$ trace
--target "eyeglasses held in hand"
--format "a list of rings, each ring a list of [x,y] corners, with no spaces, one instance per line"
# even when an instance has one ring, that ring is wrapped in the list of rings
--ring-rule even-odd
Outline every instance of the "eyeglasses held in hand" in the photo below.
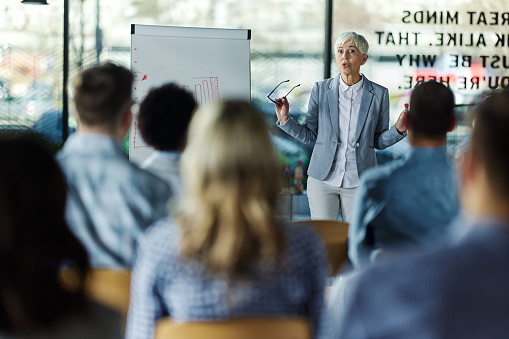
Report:
[[[270,97],[275,90],[282,84],[291,81],[289,80],[288,80],[280,82],[268,95],[267,98],[274,103],[278,105],[282,105],[271,98]],[[291,88],[291,90],[282,98],[286,98],[295,88],[300,86],[300,84],[299,84],[295,86]]]

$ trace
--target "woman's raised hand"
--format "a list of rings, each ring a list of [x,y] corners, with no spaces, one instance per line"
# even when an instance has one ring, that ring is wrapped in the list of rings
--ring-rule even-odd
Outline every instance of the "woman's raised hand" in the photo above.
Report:
[[[290,108],[289,103],[286,97],[281,97],[283,98],[276,99],[275,102],[275,107],[276,113],[278,120],[281,125],[285,123],[288,119],[289,117],[289,110]]]

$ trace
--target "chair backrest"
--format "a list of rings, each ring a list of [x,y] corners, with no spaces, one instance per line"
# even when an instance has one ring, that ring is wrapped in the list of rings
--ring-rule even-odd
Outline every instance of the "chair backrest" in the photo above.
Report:
[[[348,223],[329,220],[302,220],[290,222],[293,224],[300,225],[306,225],[314,228],[321,237],[325,245],[331,270],[331,275],[335,276],[348,258],[348,248],[347,244],[348,236]]]
[[[131,269],[104,269],[96,268],[91,270],[87,280],[86,293],[93,299],[121,312],[122,314],[126,315],[128,310],[130,297]]]
[[[126,316],[129,305],[131,270],[127,269],[117,269],[95,268],[90,271],[86,281],[85,291],[88,297],[98,302],[118,311]],[[61,271],[62,280],[65,282],[73,280],[73,269],[65,269]]]
[[[173,323],[170,318],[163,318],[157,322],[154,339],[260,339],[311,339],[311,330],[308,321],[303,319],[287,318],[246,318],[223,321],[203,322]]]

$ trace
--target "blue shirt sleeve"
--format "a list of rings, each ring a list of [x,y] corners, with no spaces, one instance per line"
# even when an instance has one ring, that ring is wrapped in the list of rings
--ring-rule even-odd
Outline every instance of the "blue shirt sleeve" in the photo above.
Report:
[[[312,328],[313,337],[324,336],[324,313],[325,301],[324,294],[327,272],[327,259],[324,246],[318,234],[308,226],[304,226],[288,225],[287,227],[291,230],[294,236],[290,237],[295,241],[294,245],[296,250],[293,259],[305,264],[301,266],[306,272],[305,277],[307,277],[310,284],[310,290],[307,314]]]
[[[353,204],[352,217],[348,231],[348,256],[353,265],[357,268],[361,266],[367,254],[363,246],[363,242],[365,238],[367,226],[367,221],[365,217],[368,206],[368,200],[366,187],[364,181],[361,181],[361,183],[357,188],[354,197]]]
[[[310,305],[310,318],[312,323],[314,335],[316,337],[325,335],[326,330],[324,327],[325,299],[324,294],[327,271],[327,260],[324,247],[317,235],[314,243],[309,254],[310,260],[310,276],[312,279],[312,297]]]
[[[160,292],[159,288],[163,286],[168,286],[171,282],[163,277],[172,276],[167,272],[172,269],[172,261],[169,260],[169,249],[171,245],[171,237],[168,231],[169,226],[168,222],[160,221],[150,228],[140,242],[138,253],[134,267],[131,284],[130,304],[127,321],[126,334],[126,339],[140,339],[153,338],[154,334],[155,325],[158,319],[164,316],[163,306],[160,300]]]

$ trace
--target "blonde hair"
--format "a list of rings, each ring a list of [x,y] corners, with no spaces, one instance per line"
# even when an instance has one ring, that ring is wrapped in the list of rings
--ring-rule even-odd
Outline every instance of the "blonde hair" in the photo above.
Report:
[[[254,264],[261,268],[268,267],[281,258],[284,246],[283,235],[277,224],[274,215],[276,196],[279,189],[279,166],[263,115],[246,102],[233,101],[200,108],[193,118],[189,129],[188,146],[182,158],[182,175],[186,190],[177,219],[181,230],[181,256],[200,261],[211,273],[222,273],[234,279],[245,275],[247,267]]]

